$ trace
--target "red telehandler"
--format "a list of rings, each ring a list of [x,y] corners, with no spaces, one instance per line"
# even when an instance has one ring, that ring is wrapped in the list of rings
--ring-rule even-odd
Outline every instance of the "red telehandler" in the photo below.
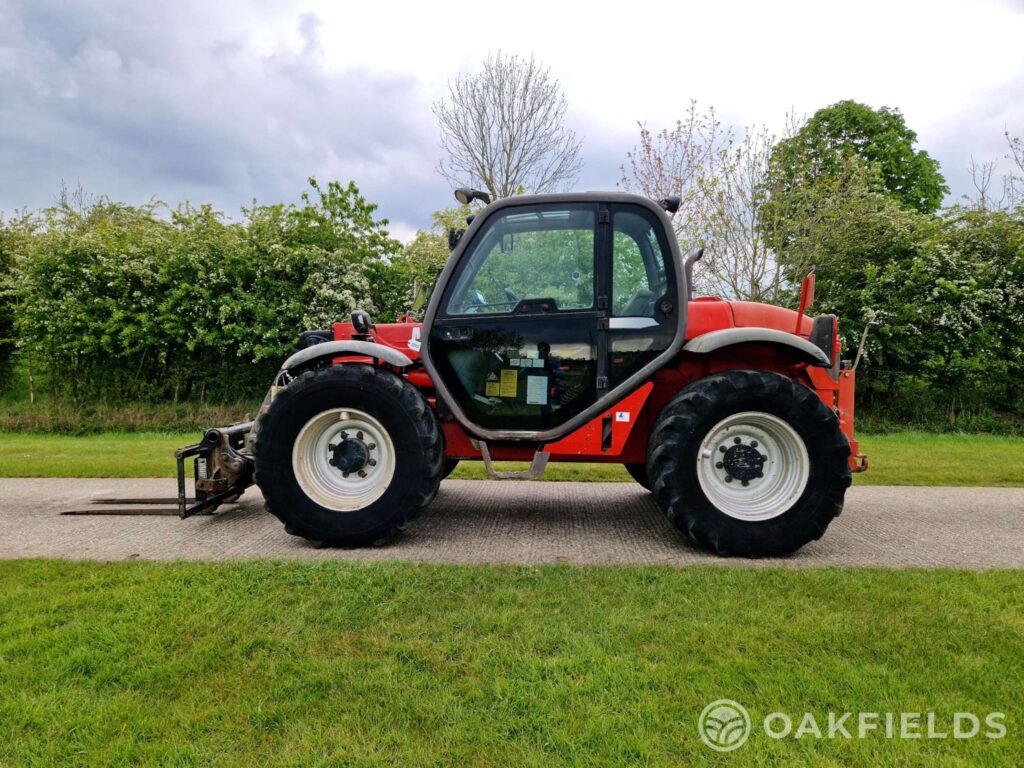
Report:
[[[307,331],[300,339],[300,348],[282,364],[254,421],[207,431],[201,443],[177,451],[180,516],[211,510],[258,483],[269,509],[290,533],[330,545],[368,545],[393,536],[435,498],[440,483],[460,461],[482,461],[493,478],[539,477],[550,461],[620,463],[649,492],[672,522],[700,545],[721,555],[778,556],[820,537],[841,509],[852,474],[868,466],[853,435],[854,370],[841,359],[836,316],[807,316],[813,293],[813,274],[804,279],[798,311],[764,304],[691,296],[692,270],[701,253],[682,256],[668,216],[680,203],[617,193],[575,193],[516,196],[491,203],[481,191],[459,189],[458,200],[487,202],[465,231],[450,235],[451,254],[434,288],[422,324],[408,319],[377,325],[361,310],[328,331]],[[186,499],[185,460],[194,457],[196,501]],[[493,461],[529,461],[527,472],[497,472]]]

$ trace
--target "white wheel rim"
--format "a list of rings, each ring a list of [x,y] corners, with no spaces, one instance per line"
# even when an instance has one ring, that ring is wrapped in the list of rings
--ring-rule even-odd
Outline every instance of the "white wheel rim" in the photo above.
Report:
[[[322,507],[341,512],[359,510],[371,504],[382,496],[390,484],[395,471],[395,452],[392,440],[380,422],[364,412],[352,409],[336,408],[321,413],[309,420],[300,431],[295,441],[292,454],[292,465],[297,482],[308,497]],[[358,453],[365,453],[366,462],[347,474],[332,463],[335,453],[333,448],[344,441],[359,442]]]
[[[714,426],[701,443],[697,458],[698,481],[707,499],[724,514],[740,520],[757,522],[775,518],[790,509],[802,495],[808,483],[810,461],[804,441],[789,424],[777,417],[763,412],[741,412],[728,417]],[[761,458],[750,459],[755,450]],[[761,476],[753,476],[759,470]]]

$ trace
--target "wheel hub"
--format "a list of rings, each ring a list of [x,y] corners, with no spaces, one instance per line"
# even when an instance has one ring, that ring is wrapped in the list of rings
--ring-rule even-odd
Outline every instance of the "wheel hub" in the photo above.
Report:
[[[360,509],[374,502],[387,490],[395,472],[395,447],[387,431],[377,419],[365,412],[347,408],[333,408],[312,417],[300,431],[292,451],[292,463],[296,479],[308,497],[325,508],[343,512]]]
[[[728,416],[710,429],[701,443],[697,463],[698,482],[707,499],[723,514],[745,521],[764,521],[781,515],[799,499],[807,484],[810,468],[810,458],[803,440],[791,426],[779,417],[764,412],[748,411]]]
[[[764,465],[767,460],[767,455],[761,453],[757,448],[757,442],[753,441],[749,444],[743,444],[740,438],[736,436],[734,444],[726,449],[722,461],[723,467],[729,476],[742,482],[748,482],[754,479],[762,477]]]
[[[359,471],[365,467],[369,458],[369,450],[366,444],[361,440],[344,437],[340,443],[329,446],[331,452],[330,463],[344,474]]]

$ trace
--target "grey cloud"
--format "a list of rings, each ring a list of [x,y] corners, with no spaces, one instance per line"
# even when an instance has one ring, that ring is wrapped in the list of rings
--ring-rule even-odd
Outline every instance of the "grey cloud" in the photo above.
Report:
[[[385,76],[357,70],[334,73],[324,67],[318,37],[319,20],[310,14],[287,17],[302,44],[300,51],[259,52],[243,32],[219,33],[245,26],[207,18],[204,5],[172,11],[128,3],[113,10],[108,3],[72,9],[45,3],[7,8],[0,31],[0,210],[51,204],[62,180],[81,183],[88,191],[139,202],[156,195],[167,201],[212,202],[231,213],[255,197],[263,201],[295,200],[309,177],[355,179],[369,199],[379,202],[385,216],[414,225],[426,223],[430,211],[447,202],[435,196],[443,187],[433,176],[437,147],[429,106],[415,77],[404,75]],[[239,6],[235,18],[243,18],[247,9]]]
[[[123,200],[141,202],[157,196],[168,202],[211,202],[232,215],[254,198],[267,202],[296,200],[310,174],[323,179],[355,180],[368,198],[381,204],[381,212],[404,229],[427,226],[430,212],[451,202],[449,186],[434,172],[440,149],[430,105],[430,87],[411,74],[382,74],[359,69],[332,71],[325,65],[318,16],[276,3],[204,2],[193,0],[161,5],[132,2],[0,2],[0,211],[52,204],[62,181]],[[965,167],[972,153],[980,160],[999,159],[1005,153],[1002,126],[1024,135],[1024,76],[1019,75],[999,88],[977,94],[976,103],[961,108],[956,119],[919,130],[921,145],[941,162],[955,198],[971,190]],[[627,152],[637,142],[636,115],[624,115],[611,127],[599,127],[580,111],[570,114],[570,125],[584,141],[584,167],[576,189],[614,189]],[[295,46],[268,50],[247,21],[258,16],[260,26],[289,31]],[[735,105],[719,104],[723,121],[743,126]],[[682,118],[689,99],[679,95],[678,114]]]
[[[947,202],[961,202],[964,195],[973,196],[974,190],[968,169],[972,156],[978,163],[996,161],[996,175],[1012,172],[1011,163],[1005,157],[1008,150],[1003,130],[1008,130],[1011,136],[1024,136],[1024,73],[1020,73],[999,87],[979,91],[972,102],[959,110],[955,118],[919,133],[920,145],[938,160],[950,190]]]

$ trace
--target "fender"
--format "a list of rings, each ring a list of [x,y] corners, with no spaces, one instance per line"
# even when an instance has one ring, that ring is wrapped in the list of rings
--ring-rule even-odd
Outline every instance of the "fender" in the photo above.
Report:
[[[318,360],[349,356],[356,357],[368,357],[380,359],[395,367],[404,368],[412,365],[412,361],[400,351],[378,343],[356,340],[337,340],[317,344],[298,351],[285,360],[278,371],[257,415],[245,437],[245,448],[249,454],[253,453],[256,435],[259,431],[262,419],[278,390],[282,388],[279,384],[283,374],[296,367]]]
[[[402,368],[412,365],[412,360],[398,350],[378,343],[354,340],[343,340],[320,343],[299,351],[290,356],[282,365],[280,371],[286,371],[306,363],[323,358],[332,358],[346,356],[372,357],[382,360],[395,367]]]
[[[831,367],[831,361],[824,351],[809,341],[799,336],[775,329],[755,327],[737,327],[712,331],[688,341],[683,348],[684,351],[700,354],[711,352],[730,345],[751,342],[760,342],[786,346],[798,352],[801,357],[818,366]]]

